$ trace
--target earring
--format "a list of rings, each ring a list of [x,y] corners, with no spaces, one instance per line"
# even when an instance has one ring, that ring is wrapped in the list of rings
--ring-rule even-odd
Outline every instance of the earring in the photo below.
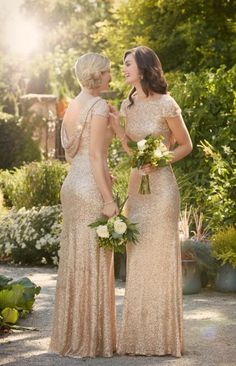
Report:
[[[143,75],[142,76],[141,74],[140,79],[143,80]]]

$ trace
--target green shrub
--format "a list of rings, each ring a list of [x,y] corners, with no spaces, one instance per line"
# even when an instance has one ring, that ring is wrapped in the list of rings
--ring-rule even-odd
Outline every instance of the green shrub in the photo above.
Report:
[[[4,205],[4,197],[2,192],[0,188],[0,214],[2,210]]]
[[[14,191],[14,182],[13,175],[10,171],[6,170],[1,170],[0,173],[0,188],[3,194],[4,202],[7,207],[13,207],[11,206],[13,205],[11,200],[12,194],[13,189]]]
[[[185,159],[181,161],[181,166],[185,168],[198,168],[199,163],[196,159],[201,159],[202,155],[198,147],[201,140],[207,140],[217,149],[221,151],[229,161],[234,158],[230,152],[236,147],[234,136],[236,129],[234,122],[235,106],[235,93],[234,93],[236,78],[236,66],[229,70],[222,66],[216,71],[210,70],[206,70],[196,73],[185,74],[176,78],[171,89],[171,93],[175,98],[181,107],[184,119],[190,131],[191,137],[193,141],[193,146],[192,159]]]
[[[222,265],[226,263],[230,263],[235,269],[236,267],[236,231],[235,227],[231,226],[230,226],[226,228],[219,231],[219,232],[212,236],[212,254],[216,259],[220,261]]]
[[[60,190],[64,179],[68,171],[68,165],[56,160],[50,161],[34,162],[12,171],[9,176],[9,172],[3,172],[0,175],[0,182],[4,194],[10,204],[18,209],[22,207],[29,208],[36,206],[50,206],[60,204]]]
[[[199,166],[199,168],[188,173],[183,172],[180,167],[175,168],[175,172],[180,190],[182,201],[182,207],[187,206],[192,206],[196,208],[204,214],[204,221],[210,232],[215,232],[219,226],[225,226],[233,224],[235,222],[236,212],[236,203],[235,199],[236,191],[236,170],[233,162],[232,165],[222,154],[206,141],[200,143],[199,146],[203,154],[201,165],[206,167]],[[194,183],[196,178],[195,175],[201,175],[203,171],[209,169],[205,176]]]
[[[217,71],[209,70],[205,70],[198,73],[191,73],[180,76],[176,78],[171,89],[172,94],[180,105],[183,112],[183,116],[193,141],[193,151],[187,158],[180,161],[173,165],[180,188],[182,200],[182,208],[187,204],[199,209],[204,215],[207,224],[213,232],[221,225],[231,225],[235,220],[236,211],[235,198],[235,154],[233,153],[236,146],[234,137],[236,132],[234,120],[235,110],[235,96],[234,87],[236,80],[236,66],[229,70],[222,66]]]
[[[109,165],[109,168],[115,178],[115,181],[113,187],[113,192],[120,197],[122,201],[127,197],[128,183],[128,181],[130,173],[130,168],[128,162],[128,157],[126,153],[124,151],[119,140],[117,139],[113,139],[112,143],[109,148],[109,157],[108,161]]]
[[[15,263],[28,264],[58,264],[58,253],[60,238],[62,216],[61,205],[56,205],[58,206],[36,208],[35,207],[29,210],[22,208],[18,211],[14,209],[0,219],[0,254],[2,258],[11,260]]]
[[[35,141],[31,137],[20,125],[16,117],[0,113],[0,169],[9,169],[20,166],[26,162],[37,161],[41,160],[41,153],[39,148]]]
[[[113,186],[113,190],[114,194],[119,196],[122,201],[127,197],[128,193],[128,183],[130,172],[130,168],[129,168],[127,163],[127,159],[124,158],[116,167],[112,169],[112,172],[115,178],[115,182]]]

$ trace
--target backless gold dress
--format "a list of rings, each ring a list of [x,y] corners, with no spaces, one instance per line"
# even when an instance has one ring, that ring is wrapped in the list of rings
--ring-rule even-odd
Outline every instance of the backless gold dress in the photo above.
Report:
[[[139,223],[140,236],[138,245],[128,245],[127,252],[127,275],[122,324],[119,335],[118,346],[118,353],[123,354],[150,355],[172,355],[180,358],[184,348],[183,343],[182,281],[181,256],[178,225],[180,203],[178,187],[171,165],[157,169],[149,175],[151,194],[142,195],[138,193],[141,177],[137,169],[132,169],[128,189],[129,198],[126,205],[127,215],[131,221]],[[121,113],[126,117],[126,133],[133,140],[137,141],[143,139],[150,134],[164,136],[166,145],[170,149],[171,132],[166,121],[166,117],[176,117],[182,112],[174,99],[169,94],[156,96],[150,99],[139,101],[134,95],[134,104],[129,108],[130,100],[125,100],[122,104]]]
[[[115,307],[113,253],[98,247],[95,236],[95,231],[87,226],[100,216],[103,205],[102,197],[97,187],[91,168],[89,156],[90,127],[91,117],[95,114],[107,117],[109,112],[109,108],[104,100],[98,97],[92,97],[82,112],[78,120],[77,130],[72,138],[68,140],[64,126],[62,126],[62,142],[72,159],[71,167],[61,189],[61,198],[63,213],[63,225],[60,244],[58,276],[57,280],[50,349],[62,356],[81,357],[94,357],[98,356],[111,357],[115,348]],[[108,127],[104,152],[104,164],[107,157],[107,151],[111,138],[111,131]]]

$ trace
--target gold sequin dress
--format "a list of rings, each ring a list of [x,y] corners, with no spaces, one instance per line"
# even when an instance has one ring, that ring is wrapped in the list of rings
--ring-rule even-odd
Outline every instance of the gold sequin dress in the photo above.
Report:
[[[118,353],[122,354],[151,355],[172,355],[180,358],[183,351],[182,277],[178,226],[179,210],[179,191],[171,166],[166,166],[158,169],[149,175],[151,194],[143,195],[138,194],[141,177],[137,169],[132,169],[129,184],[129,197],[126,208],[128,217],[131,221],[139,223],[140,234],[137,246],[128,245],[127,252],[127,267],[126,290],[124,302],[123,316],[118,343]],[[121,112],[126,118],[126,132],[131,139],[138,141],[150,134],[164,136],[166,145],[170,148],[171,132],[165,118],[179,115],[181,111],[178,105],[170,95],[156,95],[151,99],[139,101],[134,97],[134,105],[129,108],[130,100],[125,100],[122,104]]]
[[[111,357],[115,348],[115,311],[113,255],[111,251],[105,251],[98,247],[95,237],[95,231],[87,226],[101,215],[103,202],[92,173],[89,156],[90,123],[92,114],[101,115],[107,117],[109,112],[108,106],[103,99],[94,97],[83,110],[79,119],[77,131],[69,142],[65,132],[62,128],[62,139],[69,151],[76,151],[79,137],[83,125],[85,126],[81,137],[79,150],[73,158],[70,171],[63,184],[61,191],[61,199],[63,211],[63,226],[60,245],[58,275],[55,300],[51,341],[49,349],[63,356],[79,357],[94,357],[98,356]],[[111,137],[111,131],[108,127],[104,152],[104,163],[107,157],[107,150]]]

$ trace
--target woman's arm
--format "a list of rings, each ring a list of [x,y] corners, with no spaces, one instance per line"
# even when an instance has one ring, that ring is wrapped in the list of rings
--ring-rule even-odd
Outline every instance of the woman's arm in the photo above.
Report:
[[[172,139],[177,142],[178,146],[173,150],[172,149],[173,157],[171,161],[171,164],[182,159],[189,154],[192,150],[192,142],[189,134],[183,119],[181,115],[179,115],[175,117],[170,117],[166,118],[166,120],[170,129],[172,133]],[[156,168],[152,166],[150,165],[152,164],[147,164],[142,167],[142,171],[146,174],[150,174],[152,172],[156,170]]]
[[[127,143],[131,140],[127,134],[126,135],[125,130],[121,125],[119,121],[119,113],[115,108],[115,107],[109,104],[110,111],[109,116],[109,122],[114,131],[116,135],[119,139],[124,149],[127,153],[129,155],[131,155],[131,151]]]
[[[173,163],[182,159],[189,154],[192,150],[192,142],[190,136],[183,119],[181,115],[178,116],[165,118],[172,133],[174,138],[178,145],[173,151],[172,149],[173,157],[170,163]]]
[[[71,164],[73,159],[68,155],[66,151],[65,152],[65,158],[67,163]]]
[[[99,115],[95,115],[92,117],[91,124],[90,139],[89,154],[91,165],[95,180],[104,202],[104,208],[103,213],[110,217],[118,213],[118,209],[113,199],[111,187],[107,180],[107,169],[106,162],[104,158],[104,154],[105,138],[107,130],[107,118]]]

